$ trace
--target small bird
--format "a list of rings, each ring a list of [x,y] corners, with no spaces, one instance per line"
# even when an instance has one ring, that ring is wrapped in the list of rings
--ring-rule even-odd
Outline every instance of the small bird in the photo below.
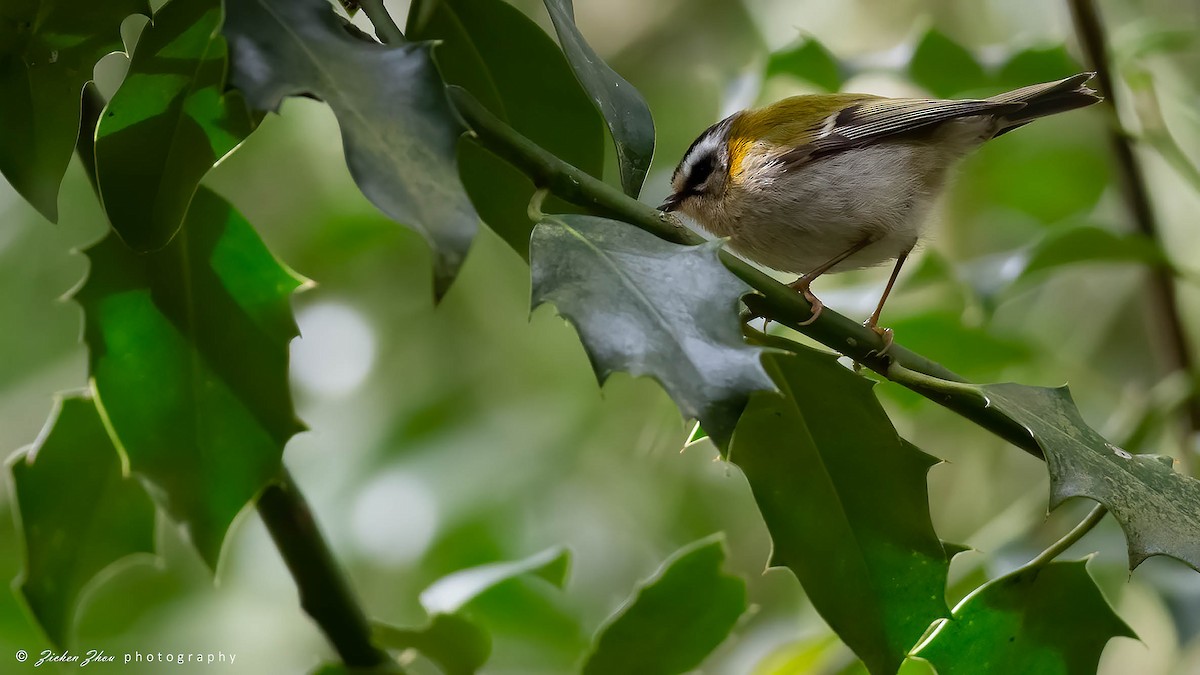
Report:
[[[822,274],[864,268],[895,259],[895,266],[877,306],[865,324],[881,335],[890,348],[892,331],[878,328],[879,316],[903,264],[921,236],[927,213],[946,183],[950,168],[960,159],[985,142],[1040,117],[1088,106],[1103,99],[1085,84],[1095,73],[1083,73],[1057,81],[1033,85],[981,100],[945,100],[885,97],[850,93],[794,96],[756,110],[742,110],[709,127],[691,145],[672,176],[672,193],[659,208],[687,215],[712,234],[727,238],[730,249],[750,260],[780,271],[803,275],[791,285],[808,299],[814,310],[806,324],[815,320],[824,306],[810,291],[811,282]]]

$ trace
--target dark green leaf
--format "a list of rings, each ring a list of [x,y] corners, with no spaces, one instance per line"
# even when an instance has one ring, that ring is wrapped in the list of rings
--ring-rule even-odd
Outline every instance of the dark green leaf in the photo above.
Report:
[[[288,299],[302,281],[273,258],[247,222],[220,198],[203,188],[196,193],[183,228],[166,248],[138,256],[112,235],[87,251],[92,266],[88,280],[76,296],[85,311],[85,339],[90,353],[90,370],[100,404],[126,455],[130,469],[146,481],[152,494],[185,529],[206,562],[215,567],[225,532],[238,512],[278,475],[283,447],[289,438],[302,428],[293,411],[287,373],[289,341],[297,334]]]
[[[96,160],[98,183],[106,211],[116,232],[135,250],[153,250],[164,247],[180,226],[199,181],[208,170],[232,150],[252,131],[253,123],[243,100],[237,92],[224,93],[227,58],[226,42],[219,33],[223,13],[220,0],[172,0],[158,11],[141,35],[125,79],[101,116],[96,133]]]
[[[430,625],[421,629],[403,629],[380,624],[374,626],[373,635],[376,642],[383,647],[393,650],[415,649],[437,664],[445,675],[474,675],[486,662],[491,652],[491,640],[487,632],[468,619],[456,614],[438,614],[433,616]]]
[[[515,8],[502,0],[419,0],[411,4],[406,35],[413,40],[440,40],[433,55],[446,82],[464,87],[498,117],[551,153],[596,177],[602,177],[604,154],[603,124],[599,114],[574,77],[560,50],[543,30]],[[471,141],[464,141],[459,149],[460,173],[468,194],[483,220],[520,254],[527,259],[532,226],[526,207],[535,188],[525,175]]]
[[[57,220],[57,200],[60,183],[73,153],[80,125],[81,95],[84,84],[92,79],[94,65],[103,55],[123,49],[119,28],[124,19],[134,13],[150,14],[147,0],[64,1],[42,0],[5,0],[0,7],[0,106],[0,171],[19,194],[50,220]]]
[[[806,38],[797,45],[771,54],[766,67],[766,76],[787,75],[807,81],[829,92],[835,92],[840,89],[845,79],[841,67],[835,57],[815,38]]]
[[[435,293],[439,298],[448,288],[462,263],[478,227],[478,218],[458,178],[456,146],[463,127],[447,102],[443,83],[430,56],[431,44],[382,45],[366,40],[337,16],[326,0],[246,0],[228,3],[225,31],[232,49],[232,81],[256,109],[275,110],[285,97],[311,93],[329,103],[340,124],[348,166],[363,193],[388,216],[417,230],[433,248]]]
[[[983,68],[969,51],[935,28],[928,31],[917,46],[909,65],[909,74],[913,81],[938,97],[948,98],[988,85]]]
[[[1068,54],[1064,46],[1060,45],[1054,47],[1026,49],[1016,54],[1001,68],[995,83],[998,88],[1010,90],[1036,83],[1057,80],[1081,72],[1082,68],[1078,62]]]
[[[16,585],[38,622],[55,645],[64,648],[83,589],[102,571],[125,557],[140,553],[153,554],[155,508],[142,486],[132,479],[123,477],[120,458],[91,399],[80,397],[64,398],[46,433],[31,449],[19,453],[10,465],[26,554],[25,567]]]
[[[458,571],[440,579],[421,593],[421,603],[430,615],[454,613],[476,597],[502,582],[521,575],[531,574],[561,588],[570,565],[570,554],[565,548],[551,548],[524,559],[510,562],[491,563]]]
[[[944,598],[949,558],[931,525],[926,474],[937,461],[899,437],[871,390],[872,383],[840,365],[834,356],[801,348],[797,354],[764,357],[782,394],[756,393],[738,425],[728,458],[744,472],[774,542],[771,566],[786,566],[796,575],[817,611],[875,675],[894,675],[904,658],[932,622],[948,613]]]
[[[710,537],[683,548],[668,559],[654,577],[645,583],[627,605],[614,615],[600,632],[582,670],[583,675],[606,675],[618,673],[636,673],[640,675],[674,675],[694,669],[726,638],[746,609],[746,587],[741,578],[724,573],[721,569],[725,556],[721,537]]]
[[[1036,245],[1018,279],[1025,279],[1042,272],[1065,265],[1097,262],[1118,263],[1122,262],[1155,265],[1164,265],[1167,261],[1159,247],[1145,236],[1136,234],[1119,234],[1093,226],[1054,228]]]
[[[637,198],[652,158],[655,144],[654,124],[649,108],[640,93],[601,59],[584,40],[575,23],[571,0],[544,0],[564,52],[581,84],[590,95],[605,119],[615,145],[622,185],[627,195]]]
[[[616,370],[655,377],[672,397],[685,416],[698,419],[720,448],[724,448],[751,392],[774,388],[760,363],[761,349],[744,344],[737,316],[738,299],[751,289],[723,267],[717,256],[719,241],[691,247],[670,243],[623,223],[594,216],[547,216],[534,230],[531,247],[533,305],[550,302],[577,327],[601,383]]]
[[[930,661],[941,675],[1009,675],[1015,673],[1035,675],[1089,675],[1095,673],[1103,648],[1113,636],[1136,637],[1131,629],[1115,614],[1086,570],[1086,561],[1054,562],[1037,569],[1022,569],[988,583],[978,589],[955,608],[952,618],[943,624],[920,646],[915,655]]]
[[[1148,455],[1133,455],[1109,443],[1083,421],[1067,387],[1045,388],[1007,383],[977,386],[964,385],[981,392],[992,406],[1015,422],[1027,428],[1045,454],[1051,481],[1050,509],[1077,495],[1090,498],[1106,506],[1123,528],[1127,539],[1130,569],[1134,568],[1150,556],[1163,555],[1173,557],[1200,571],[1200,481],[1173,471],[1171,458]]]

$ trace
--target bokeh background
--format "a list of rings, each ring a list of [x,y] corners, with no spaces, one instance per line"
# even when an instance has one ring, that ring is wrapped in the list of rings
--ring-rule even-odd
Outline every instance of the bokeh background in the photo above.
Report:
[[[496,637],[488,674],[568,673],[599,624],[676,548],[715,531],[726,533],[730,569],[746,577],[754,609],[703,670],[728,675],[854,672],[855,662],[811,608],[790,572],[765,569],[770,543],[744,479],[704,442],[679,453],[689,429],[654,382],[617,375],[599,388],[573,330],[547,306],[530,314],[528,268],[497,236],[482,231],[457,282],[438,308],[430,304],[430,255],[417,235],[387,220],[361,197],[345,169],[335,118],[318,102],[293,98],[205,181],[246,215],[281,260],[317,284],[293,301],[303,336],[292,344],[292,379],[299,412],[311,430],[292,439],[285,457],[372,616],[401,626],[424,623],[418,592],[453,570],[566,545],[574,556],[564,590],[529,578],[504,585],[478,601]],[[976,380],[1051,385],[1069,382],[1088,421],[1114,440],[1128,437],[1148,411],[1171,404],[1187,383],[1167,377],[1145,303],[1145,266],[1130,263],[1082,264],[1023,274],[1038,241],[1084,224],[1126,234],[1131,228],[1110,161],[1104,113],[1096,108],[1046,120],[1006,136],[971,158],[932,221],[929,242],[907,272],[884,317],[901,342]],[[735,109],[817,89],[783,72],[766,76],[772,57],[811,35],[852,68],[846,89],[892,95],[927,95],[908,75],[913,50],[931,28],[964,46],[986,66],[977,94],[994,94],[1000,65],[1026,51],[1079,54],[1065,3],[1043,0],[575,0],[578,23],[597,51],[645,95],[655,116],[659,144],[644,198],[656,204],[679,157],[698,131]],[[256,515],[248,511],[233,528],[215,584],[172,524],[159,523],[160,560],[125,564],[94,586],[79,618],[75,650],[237,653],[231,673],[303,673],[331,653],[297,605],[294,586]],[[59,225],[49,224],[0,182],[0,447],[8,454],[35,440],[58,393],[87,386],[79,307],[62,299],[87,273],[82,249],[101,238],[107,226],[78,164],[66,175]],[[1194,174],[1200,158],[1200,6],[1192,0],[1105,0],[1099,5],[1110,34],[1124,122],[1134,134],[1171,138],[1182,155],[1171,158],[1148,143],[1139,146],[1168,255],[1178,269],[1181,312],[1195,349],[1200,343],[1200,191]],[[904,436],[945,461],[930,472],[933,517],[941,538],[976,548],[955,560],[949,596],[953,604],[976,585],[1025,561],[1055,539],[1088,508],[1077,503],[1046,515],[1048,483],[1042,463],[900,387],[883,382],[876,389]],[[1070,552],[1078,556],[1097,551],[1090,568],[1110,600],[1143,640],[1115,639],[1103,654],[1101,673],[1150,675],[1200,673],[1200,575],[1170,560],[1152,559],[1129,577],[1121,533],[1110,519]],[[822,280],[816,287],[828,306],[865,318],[888,273],[880,268]],[[18,672],[10,654],[47,646],[12,594],[0,594],[0,672]],[[1169,419],[1143,435],[1139,450],[1173,454],[1194,474],[1200,471],[1196,438]],[[21,566],[8,482],[0,482],[0,577],[13,579]],[[212,672],[214,668],[157,664],[119,672]],[[549,25],[539,0],[513,1],[543,26]],[[406,16],[407,2],[388,2],[398,20]]]

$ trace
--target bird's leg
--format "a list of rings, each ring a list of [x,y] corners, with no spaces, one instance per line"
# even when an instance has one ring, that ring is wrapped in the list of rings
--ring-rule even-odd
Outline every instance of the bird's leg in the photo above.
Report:
[[[810,287],[812,282],[818,277],[875,241],[875,238],[867,238],[857,242],[848,249],[808,272],[792,283],[788,284],[791,288],[801,293],[812,306],[812,312],[810,317],[797,325],[809,325],[818,319],[824,307],[823,303],[812,293]]]
[[[909,252],[908,250],[898,257],[889,279],[876,308],[863,325],[880,335],[884,342],[883,348],[878,351],[877,355],[882,356],[890,349],[894,340],[894,332],[889,328],[879,328],[878,323],[884,305],[891,292]]]

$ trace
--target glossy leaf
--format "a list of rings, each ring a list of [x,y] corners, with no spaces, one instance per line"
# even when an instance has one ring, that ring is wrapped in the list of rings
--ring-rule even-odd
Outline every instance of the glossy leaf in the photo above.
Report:
[[[438,614],[433,616],[429,625],[421,629],[403,629],[380,624],[374,625],[373,636],[378,645],[391,650],[402,650],[415,649],[437,664],[445,675],[473,675],[486,663],[491,651],[491,642],[489,634],[471,620],[456,614]]]
[[[406,30],[410,40],[439,40],[433,55],[446,82],[464,87],[495,115],[551,153],[598,178],[603,176],[604,136],[602,119],[575,77],[555,42],[538,25],[504,0],[418,0],[411,5]],[[459,147],[460,177],[482,219],[521,255],[528,259],[530,233],[533,227],[526,208],[535,189],[530,179],[471,140],[464,140]]]
[[[95,392],[133,472],[144,480],[153,496],[184,529],[208,565],[216,566],[225,532],[238,512],[278,475],[283,446],[302,427],[293,410],[287,372],[290,340],[298,334],[289,305],[290,294],[303,282],[274,259],[247,222],[219,197],[202,188],[196,195],[183,227],[167,248],[148,254],[137,255],[112,235],[86,251],[92,265],[88,280],[76,296],[85,311],[85,334]]]
[[[1065,265],[1100,262],[1115,263],[1143,263],[1151,265],[1167,265],[1166,257],[1155,243],[1143,235],[1133,234],[1118,234],[1092,225],[1064,228],[1055,228],[1036,244],[1018,279],[1023,279]]]
[[[551,548],[519,561],[491,563],[458,571],[440,579],[421,593],[420,600],[426,611],[431,614],[448,614],[458,611],[473,599],[498,584],[521,575],[530,574],[541,578],[558,587],[564,583],[570,564],[570,552],[563,548]]]
[[[804,349],[793,355],[772,354],[764,358],[781,393],[755,393],[737,428],[728,458],[744,472],[774,543],[770,565],[788,568],[796,575],[816,610],[875,675],[892,675],[931,623],[949,613],[943,598],[950,558],[932,527],[925,474],[937,461],[899,437],[871,390],[872,383],[840,365],[834,356]]]
[[[11,185],[45,217],[55,222],[59,187],[74,150],[80,124],[82,86],[92,79],[94,65],[103,55],[123,49],[120,31],[121,22],[132,13],[150,14],[148,0],[6,0],[0,7],[0,106],[0,170]]]
[[[815,38],[807,38],[792,47],[771,54],[766,67],[766,76],[787,75],[807,81],[828,92],[838,92],[845,79],[841,65],[829,50]]]
[[[972,386],[986,397],[988,404],[1028,430],[1044,453],[1051,480],[1050,509],[1055,508],[1068,499],[1081,495],[1105,505],[1120,524],[1127,539],[1130,569],[1135,568],[1149,556],[1162,555],[1173,557],[1200,571],[1200,480],[1173,471],[1171,458],[1151,455],[1133,455],[1107,441],[1083,421],[1067,387],[1047,388],[1006,383]]]
[[[720,537],[710,537],[684,548],[672,556],[662,567],[601,630],[582,670],[583,675],[606,675],[614,673],[637,673],[641,675],[675,675],[695,669],[728,635],[746,609],[746,585],[741,578],[724,573],[721,568],[726,554]]]
[[[124,81],[105,109],[97,126],[95,154],[99,187],[106,212],[116,232],[135,250],[155,250],[165,245],[180,227],[200,179],[251,132],[254,124],[239,93],[224,93],[228,50],[219,30],[224,16],[220,0],[171,0],[157,12],[141,35]]]
[[[651,376],[661,383],[686,417],[698,419],[717,444],[724,449],[750,394],[755,391],[774,388],[760,364],[761,349],[744,344],[737,315],[738,299],[751,289],[725,269],[717,256],[719,241],[691,247],[670,243],[623,223],[591,216],[547,216],[534,230],[531,246],[533,306],[549,302],[577,328],[601,383],[615,371]]]
[[[914,654],[928,660],[935,666],[939,675],[1006,675],[1013,673],[1044,675],[1089,675],[1095,673],[1103,648],[1112,637],[1136,637],[1132,630],[1115,614],[1086,570],[1086,561],[1052,563],[1037,569],[1023,568],[985,584],[961,602],[950,620],[939,626]]]
[[[33,447],[18,454],[10,465],[27,561],[15,586],[54,645],[64,648],[83,591],[95,577],[118,561],[135,554],[154,554],[155,508],[142,486],[132,479],[123,477],[120,458],[91,399],[75,396],[63,399],[47,431]]]
[[[592,98],[604,118],[614,142],[622,186],[627,195],[636,198],[639,194],[652,158],[655,144],[654,124],[649,108],[641,94],[602,60],[586,42],[575,23],[572,0],[544,0],[564,52],[579,81]]]
[[[909,74],[913,81],[939,98],[950,98],[987,85],[987,80],[982,66],[966,49],[936,29],[930,29],[919,42],[909,64]]]
[[[478,218],[458,178],[456,148],[463,126],[445,98],[444,85],[430,56],[430,43],[383,45],[365,39],[335,14],[327,0],[246,0],[226,4],[227,18],[224,31],[232,51],[231,81],[256,109],[276,110],[284,97],[311,94],[329,103],[339,122],[348,166],[361,191],[385,214],[419,232],[434,249],[434,293],[439,297],[447,290],[462,263],[478,227]]]

